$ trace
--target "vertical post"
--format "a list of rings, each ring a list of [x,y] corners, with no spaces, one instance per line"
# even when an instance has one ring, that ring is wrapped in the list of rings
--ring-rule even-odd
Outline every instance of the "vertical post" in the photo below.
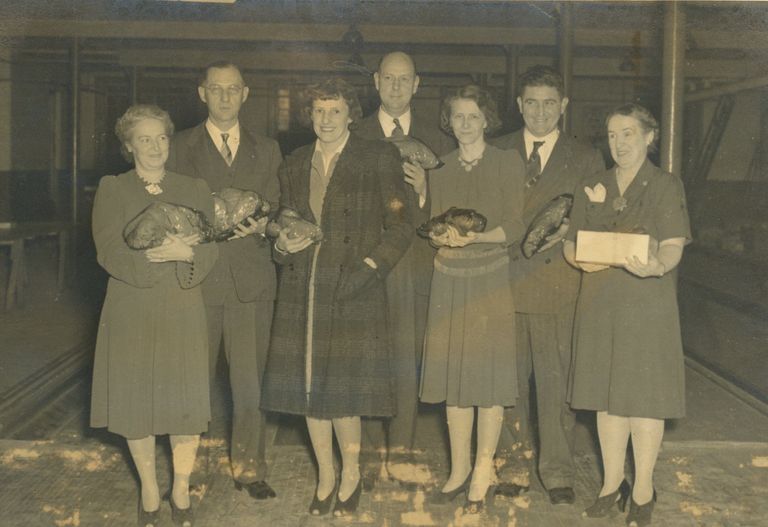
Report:
[[[12,148],[13,144],[13,113],[12,103],[13,81],[12,53],[10,47],[0,47],[0,223],[12,222],[11,197],[10,193],[13,164]]]
[[[78,169],[79,161],[78,154],[79,132],[79,93],[80,89],[79,68],[79,40],[76,36],[72,41],[71,54],[71,110],[72,114],[71,123],[71,168],[72,200],[71,205],[72,225],[76,228],[78,221],[79,204],[78,181]]]
[[[664,30],[662,80],[661,164],[662,169],[681,176],[682,160],[682,154],[684,75],[685,31],[685,19],[684,8],[677,0],[664,3]]]
[[[517,46],[504,46],[506,61],[505,92],[505,96],[504,100],[505,106],[504,110],[507,116],[511,117],[514,111],[516,98],[516,82],[518,71],[518,59],[519,55]]]
[[[57,86],[50,92],[51,134],[50,169],[49,192],[55,207],[57,219],[61,218],[62,208],[59,177],[60,171],[65,165],[62,161],[64,155],[63,134],[63,110],[64,106],[63,101],[63,94],[61,88]]]
[[[564,81],[564,91],[566,97],[570,97],[572,90],[573,64],[573,12],[572,3],[565,1],[560,3],[559,8],[560,12],[558,33],[559,35],[559,61],[560,71]],[[571,121],[570,117],[571,113],[569,106],[562,118],[562,123],[563,131],[569,132]]]
[[[130,97],[131,105],[134,105],[138,103],[138,93],[139,71],[138,66],[132,66],[130,70]]]

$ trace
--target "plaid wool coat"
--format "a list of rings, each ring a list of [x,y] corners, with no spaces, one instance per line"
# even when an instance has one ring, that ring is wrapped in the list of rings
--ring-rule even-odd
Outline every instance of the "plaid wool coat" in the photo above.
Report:
[[[263,383],[262,409],[304,415],[324,419],[351,416],[391,416],[395,413],[393,368],[391,362],[390,337],[387,330],[387,309],[384,279],[409,247],[413,232],[406,202],[401,160],[394,146],[378,141],[369,141],[352,135],[341,153],[326,191],[321,218],[315,218],[309,205],[310,175],[314,143],[298,149],[284,161],[279,171],[282,206],[294,209],[304,218],[319,224],[324,234],[323,241],[298,253],[286,255],[274,254],[279,267],[278,290],[270,351]],[[377,264],[377,277],[350,299],[339,300],[339,288],[363,269],[367,256]]]

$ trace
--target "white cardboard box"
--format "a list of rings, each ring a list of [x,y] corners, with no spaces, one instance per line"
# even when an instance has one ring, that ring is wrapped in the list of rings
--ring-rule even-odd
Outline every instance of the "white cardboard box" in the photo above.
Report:
[[[595,263],[619,266],[624,266],[628,257],[637,256],[641,263],[646,264],[648,260],[650,238],[648,234],[638,234],[607,232],[602,232],[579,230],[577,234],[576,247],[576,262]]]

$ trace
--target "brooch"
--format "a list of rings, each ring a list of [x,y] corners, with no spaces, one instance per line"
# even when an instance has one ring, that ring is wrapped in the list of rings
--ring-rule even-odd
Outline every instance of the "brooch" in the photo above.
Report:
[[[614,199],[612,203],[612,208],[617,212],[622,212],[627,206],[627,201],[623,196],[619,196]]]
[[[146,191],[150,194],[155,195],[161,194],[163,191],[161,187],[157,184],[156,183],[152,183],[145,186]]]

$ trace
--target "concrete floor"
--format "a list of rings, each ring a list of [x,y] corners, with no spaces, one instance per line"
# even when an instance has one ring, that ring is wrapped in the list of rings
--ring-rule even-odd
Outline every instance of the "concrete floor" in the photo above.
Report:
[[[623,517],[585,521],[579,512],[591,502],[600,485],[599,455],[594,436],[593,416],[580,415],[576,438],[577,466],[576,505],[553,507],[535,477],[530,492],[518,499],[498,498],[493,508],[474,518],[460,515],[460,503],[437,507],[424,504],[424,492],[407,492],[385,478],[372,492],[364,493],[357,516],[346,519],[312,518],[305,512],[315,486],[314,462],[307,448],[303,422],[277,417],[271,419],[270,480],[279,497],[260,504],[233,489],[227,458],[227,398],[220,386],[214,397],[215,418],[206,445],[199,455],[197,477],[200,486],[194,499],[200,525],[206,526],[395,525],[583,526],[624,525]],[[28,427],[13,439],[0,440],[0,526],[106,526],[135,525],[137,489],[134,473],[121,438],[87,428],[88,396],[87,382],[80,382],[59,393],[45,411],[39,425]],[[690,367],[686,373],[688,414],[685,419],[669,422],[656,471],[656,484],[659,494],[653,525],[672,526],[768,526],[768,417],[722,388],[724,383],[697,367]],[[0,314],[0,399],[54,356],[76,346],[92,330],[97,314],[99,285],[74,288],[66,295],[56,296],[48,278],[56,260],[48,257],[51,248],[43,244],[30,248],[31,274],[43,277],[30,285],[26,307]],[[726,314],[743,325],[723,324],[716,327],[688,317],[688,341],[705,329],[716,331],[719,339],[701,338],[697,343],[722,346],[720,360],[728,366],[727,357],[743,357],[733,370],[758,371],[766,365],[761,333],[745,340],[754,346],[743,345],[745,327],[755,323],[728,308],[715,319],[726,320]],[[423,406],[417,435],[418,461],[424,464],[420,473],[427,489],[440,485],[449,470],[442,407]],[[169,485],[168,440],[158,441],[158,468],[162,485]],[[703,309],[700,300],[689,298],[696,308],[688,313]],[[170,511],[163,509],[164,524],[170,524]],[[709,310],[726,309],[719,305],[706,305]],[[728,335],[729,327],[739,334]],[[743,343],[729,348],[729,342]]]

